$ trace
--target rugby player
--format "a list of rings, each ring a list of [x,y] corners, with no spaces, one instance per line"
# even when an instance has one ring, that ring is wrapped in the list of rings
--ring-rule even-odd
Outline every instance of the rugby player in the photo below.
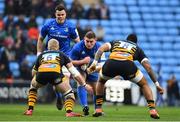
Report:
[[[24,114],[27,115],[32,115],[35,103],[36,103],[37,97],[37,89],[49,83],[55,86],[57,90],[63,94],[65,99],[64,105],[66,112],[66,116],[68,117],[72,117],[81,116],[81,114],[77,113],[75,113],[72,111],[75,100],[74,94],[70,85],[66,83],[68,81],[67,80],[63,74],[62,71],[62,67],[63,65],[66,66],[69,71],[77,82],[83,87],[91,93],[93,93],[92,87],[87,84],[86,83],[78,71],[73,65],[69,58],[63,53],[59,51],[59,42],[55,39],[50,39],[48,42],[48,50],[40,54],[37,59],[32,71],[32,75],[34,76],[31,82],[31,85],[29,90],[28,101],[28,107],[29,107],[25,112]]]
[[[153,97],[152,91],[149,86],[148,87],[147,81],[143,75],[143,74],[138,68],[133,61],[137,60],[140,62],[147,72],[151,79],[154,83],[156,87],[160,94],[163,94],[164,90],[163,89],[159,84],[152,68],[147,57],[144,52],[137,44],[137,37],[135,34],[131,34],[127,36],[127,40],[119,40],[106,43],[101,46],[96,53],[95,58],[95,59],[91,65],[88,69],[89,74],[90,73],[92,72],[96,69],[96,65],[99,59],[104,51],[110,51],[109,59],[107,60],[103,66],[101,71],[100,72],[100,77],[97,83],[96,92],[96,104],[95,113],[92,115],[95,117],[102,116],[103,114],[102,106],[103,102],[104,89],[104,85],[106,81],[118,75],[122,76],[125,80],[129,80],[137,84],[141,89],[147,102],[149,109],[150,116],[155,119],[159,119],[160,118],[158,113],[156,109],[155,108],[155,103]]]
[[[85,35],[84,39],[78,43],[75,44],[71,51],[70,56],[71,59],[74,66],[76,66],[80,73],[89,85],[91,85],[95,93],[95,91],[96,83],[98,79],[98,74],[99,73],[95,72],[91,74],[87,74],[86,70],[87,68],[94,59],[95,54],[99,47],[100,47],[100,43],[96,41],[96,36],[94,32],[92,31],[88,31]],[[85,88],[78,84],[78,86],[77,91],[80,102],[83,108],[83,111],[84,115],[89,115],[89,109],[87,99],[87,92]],[[100,64],[100,61],[99,62]]]
[[[47,40],[49,40],[53,38],[59,41],[59,50],[63,52],[64,52],[68,57],[71,49],[71,48],[70,44],[73,39],[75,42],[79,42],[80,40],[79,35],[77,31],[76,26],[66,19],[66,15],[67,15],[66,11],[67,11],[65,7],[64,6],[60,4],[61,5],[57,5],[55,9],[55,17],[54,19],[50,19],[48,22],[43,25],[38,38],[37,47],[37,55],[41,54],[41,53],[43,50],[43,41],[46,37],[47,35]],[[63,107],[63,102],[61,96],[62,95],[57,92],[56,93],[57,101],[56,105],[59,110],[61,110]],[[63,68],[63,72],[67,79],[68,80],[69,80],[70,74],[66,68],[64,66]],[[46,43],[46,48],[47,50],[47,45],[48,41]]]

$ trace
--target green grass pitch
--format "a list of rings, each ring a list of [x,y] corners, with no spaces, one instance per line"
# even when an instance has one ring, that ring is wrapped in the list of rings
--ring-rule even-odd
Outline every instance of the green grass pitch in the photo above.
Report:
[[[105,105],[103,106],[105,114],[104,116],[96,118],[92,117],[93,110],[93,106],[90,106],[90,115],[85,117],[73,117],[69,118],[65,117],[65,112],[66,111],[62,110],[61,111],[57,110],[54,104],[46,105],[36,105],[35,108],[34,112],[32,116],[26,116],[22,114],[25,110],[27,106],[26,105],[8,104],[0,104],[0,121],[49,121],[70,121],[68,122],[75,121],[82,122],[87,121],[100,122],[110,121],[108,122],[119,121],[127,121],[125,122],[132,121],[180,121],[180,108],[170,107],[158,107],[158,110],[160,114],[160,118],[159,120],[155,120],[151,118],[150,118],[147,107],[131,106],[119,106]],[[81,112],[82,110],[80,106],[76,105],[74,109],[75,112]]]

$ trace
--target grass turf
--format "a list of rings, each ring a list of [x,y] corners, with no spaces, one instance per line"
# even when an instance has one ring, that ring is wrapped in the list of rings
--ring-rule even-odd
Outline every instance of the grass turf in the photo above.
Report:
[[[180,108],[170,107],[164,107],[158,108],[158,110],[160,114],[160,118],[159,120],[155,120],[151,118],[150,118],[147,107],[131,106],[119,106],[105,105],[103,106],[105,114],[104,116],[96,118],[92,117],[93,110],[93,106],[90,106],[90,115],[85,117],[73,117],[69,118],[65,117],[65,111],[63,110],[60,111],[56,109],[54,104],[48,105],[36,105],[35,108],[34,112],[32,116],[28,116],[22,115],[26,108],[26,105],[8,104],[0,104],[0,121],[80,121],[95,121],[93,122],[99,121],[97,122],[104,121],[102,122],[109,121],[111,122],[116,121],[165,121],[180,121]],[[82,108],[81,107],[77,105],[74,109],[75,112],[82,112]]]

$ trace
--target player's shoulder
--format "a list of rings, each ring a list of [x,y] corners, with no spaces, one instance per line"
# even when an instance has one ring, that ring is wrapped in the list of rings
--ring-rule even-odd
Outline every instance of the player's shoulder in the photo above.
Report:
[[[77,26],[69,20],[66,20],[65,23],[69,28],[75,28]]]
[[[83,47],[84,43],[84,41],[82,39],[81,41],[75,44],[74,47],[75,49],[79,49]]]
[[[96,42],[96,46],[99,47],[104,43],[98,42]]]
[[[48,18],[47,20],[46,18],[44,25],[47,25],[45,26],[50,25],[51,25],[56,22],[55,18]]]

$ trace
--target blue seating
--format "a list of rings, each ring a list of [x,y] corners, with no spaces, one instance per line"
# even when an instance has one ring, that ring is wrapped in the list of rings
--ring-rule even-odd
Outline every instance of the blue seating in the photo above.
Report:
[[[173,43],[171,42],[167,42],[165,43],[164,43],[161,45],[163,50],[173,50]]]
[[[148,22],[145,20],[152,20],[153,17],[151,13],[142,13],[142,17],[145,21],[143,22]]]
[[[150,20],[146,20],[148,21],[144,21],[144,25],[147,27],[155,27],[155,25],[154,21]]]
[[[128,11],[132,13],[136,13],[140,12],[140,10],[138,6],[132,5],[134,6],[129,6],[128,9]]]
[[[133,21],[140,20],[141,19],[141,15],[138,13],[133,13],[129,15],[130,17]]]
[[[28,65],[31,69],[33,65],[37,58],[37,56],[32,54],[28,54],[30,55],[26,55],[25,59],[28,63]]]
[[[84,19],[80,19],[82,20],[79,20],[80,25],[83,27],[88,26],[86,25],[90,25],[88,20]]]
[[[0,1],[0,14],[3,14],[4,13],[5,3],[2,1]]]
[[[102,26],[107,27],[111,25],[111,23],[107,20],[101,20],[100,23]]]
[[[75,19],[69,19],[69,21],[75,25],[77,24],[77,20]]]
[[[44,23],[44,18],[40,16],[39,15],[36,19],[36,24],[37,22],[38,26],[42,26]]]
[[[167,35],[168,33],[168,29],[163,27],[159,27],[161,28],[156,28],[156,33],[159,35]]]
[[[116,9],[116,12],[126,12],[127,11],[127,7],[123,5],[115,5],[117,6],[112,6],[110,7]],[[117,8],[118,8],[118,9],[117,10]]]
[[[141,27],[137,28],[134,28],[135,33],[140,34],[145,34],[146,32],[145,28]]]
[[[74,0],[64,0],[66,4],[71,4],[73,1]]]
[[[18,63],[18,62],[11,61],[9,64],[10,71],[11,71],[14,78],[18,78],[20,75],[20,67]]]
[[[166,27],[167,25],[168,24],[164,21],[162,20],[158,20],[154,23],[155,27]]]

